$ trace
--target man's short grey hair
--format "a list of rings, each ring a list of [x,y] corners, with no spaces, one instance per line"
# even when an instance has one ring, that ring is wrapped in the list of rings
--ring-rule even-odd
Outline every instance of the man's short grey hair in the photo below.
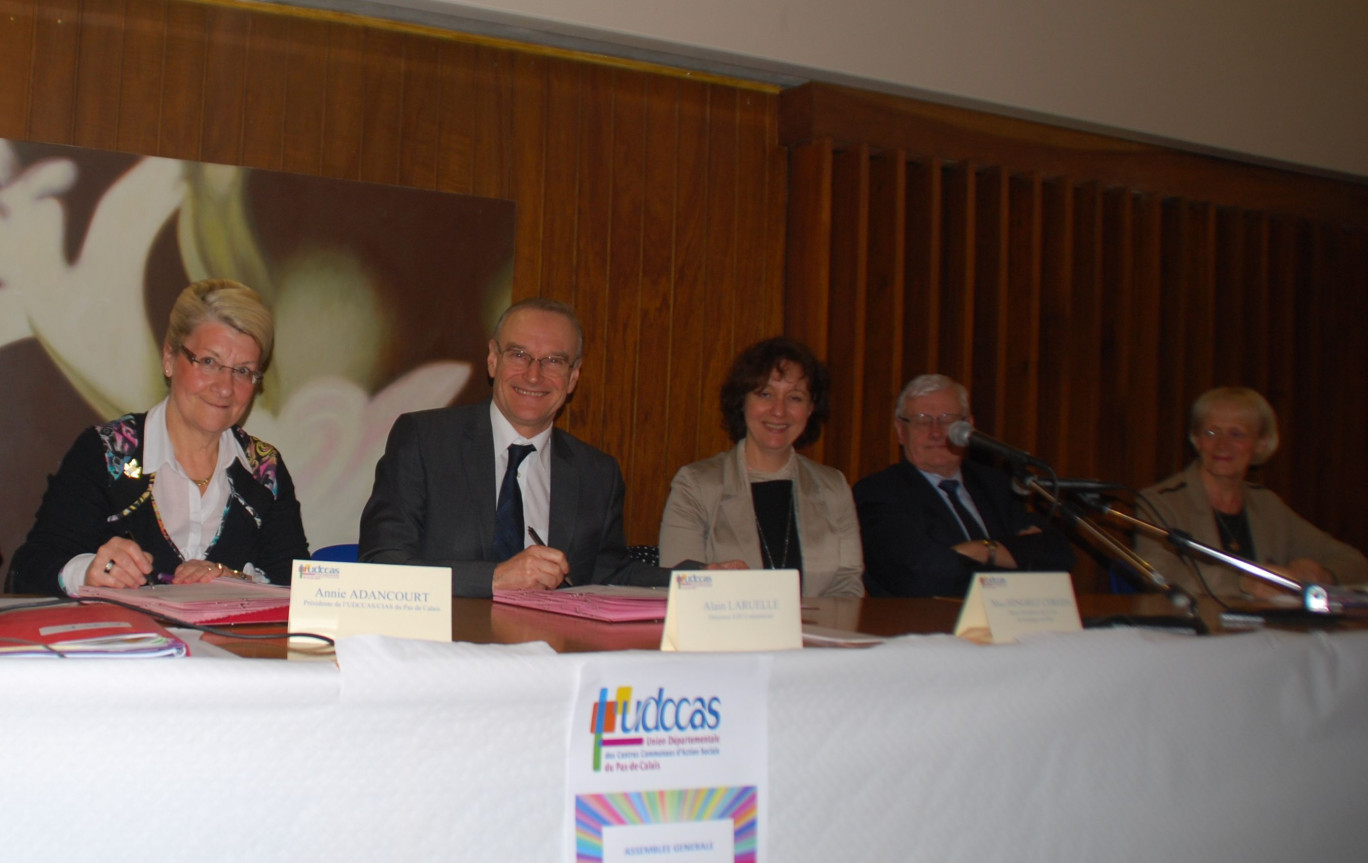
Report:
[[[513,313],[524,310],[538,310],[560,315],[568,319],[573,326],[577,340],[576,356],[571,359],[577,364],[583,356],[584,334],[582,325],[572,306],[563,302],[546,297],[537,296],[525,299],[513,304],[504,311],[498,319],[493,330],[495,340],[498,340],[505,322]]]
[[[948,389],[953,389],[957,394],[961,412],[967,417],[970,413],[968,391],[963,385],[942,374],[929,373],[917,376],[907,383],[895,403],[895,413],[901,414],[906,401]]]

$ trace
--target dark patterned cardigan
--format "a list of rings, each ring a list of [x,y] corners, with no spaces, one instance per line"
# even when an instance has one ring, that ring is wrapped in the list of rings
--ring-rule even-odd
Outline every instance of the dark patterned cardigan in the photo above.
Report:
[[[152,473],[142,471],[143,430],[146,414],[132,414],[82,432],[52,476],[29,535],[12,559],[9,589],[15,592],[64,595],[58,578],[64,565],[78,554],[93,553],[111,537],[128,535],[154,557],[154,573],[171,573],[183,561],[179,551],[165,533],[151,494]],[[274,583],[289,584],[292,559],[308,559],[308,547],[292,480],[276,448],[235,427],[231,430],[247,455],[248,466],[235,459],[227,471],[230,489],[219,532],[208,546],[207,559],[241,571],[249,563]]]

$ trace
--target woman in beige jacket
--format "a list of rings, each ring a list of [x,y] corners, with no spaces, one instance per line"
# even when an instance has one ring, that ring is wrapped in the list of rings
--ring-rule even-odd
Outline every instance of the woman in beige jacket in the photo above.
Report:
[[[858,522],[849,486],[842,473],[797,454],[794,449],[815,442],[829,413],[829,374],[808,348],[788,339],[772,338],[748,347],[735,360],[721,394],[721,408],[734,448],[680,469],[674,479],[662,519],[659,542],[661,564],[673,565],[686,560],[754,569],[798,569],[804,596],[862,596],[863,560]]]
[[[1368,560],[1360,551],[1330,536],[1296,514],[1276,493],[1246,478],[1251,465],[1262,465],[1278,447],[1277,419],[1269,403],[1256,390],[1240,387],[1223,387],[1208,391],[1196,400],[1190,414],[1189,438],[1198,458],[1183,471],[1141,492],[1165,525],[1188,533],[1197,541],[1251,561],[1302,583],[1345,584],[1368,581]],[[1219,596],[1270,595],[1279,590],[1222,564],[1202,562],[1195,565],[1207,589],[1203,589],[1191,568],[1159,541],[1143,537],[1136,539],[1136,551],[1167,578],[1194,593],[1211,593]]]

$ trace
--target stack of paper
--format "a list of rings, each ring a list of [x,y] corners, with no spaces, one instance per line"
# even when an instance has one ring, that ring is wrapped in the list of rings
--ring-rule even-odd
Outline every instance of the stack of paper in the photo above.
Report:
[[[662,588],[598,585],[589,585],[556,590],[530,590],[496,591],[493,598],[495,602],[603,621],[612,622],[663,620],[667,611],[668,592]]]
[[[288,587],[247,582],[229,577],[222,577],[207,583],[176,585],[162,585],[133,589],[82,587],[77,596],[106,598],[139,607],[153,613],[188,623],[211,625],[222,624],[287,622],[289,613],[290,592]]]
[[[0,615],[0,657],[133,658],[180,657],[188,654],[187,644],[163,628],[146,614],[106,604],[78,604],[69,602],[50,606],[7,611]]]

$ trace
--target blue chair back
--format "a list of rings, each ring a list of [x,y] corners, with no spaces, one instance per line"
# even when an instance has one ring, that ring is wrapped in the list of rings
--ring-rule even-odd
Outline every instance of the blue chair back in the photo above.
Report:
[[[312,559],[318,561],[349,562],[357,562],[359,545],[355,543],[350,544],[338,544],[319,548],[312,553]]]

